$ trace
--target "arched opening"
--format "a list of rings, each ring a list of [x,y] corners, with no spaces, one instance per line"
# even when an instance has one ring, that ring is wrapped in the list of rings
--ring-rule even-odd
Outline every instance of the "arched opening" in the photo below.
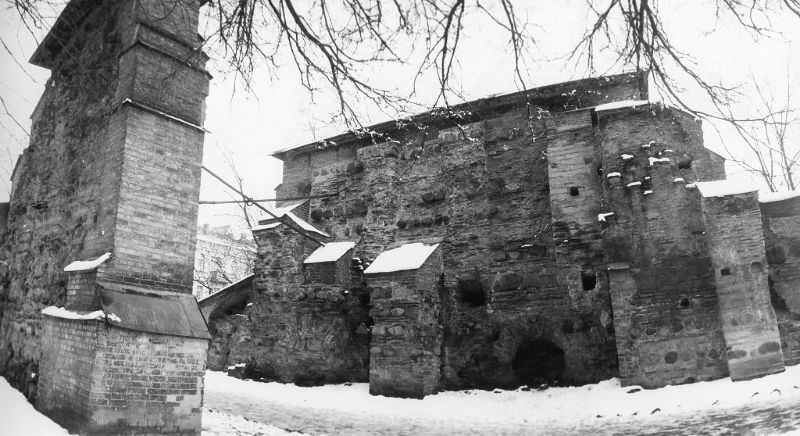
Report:
[[[528,339],[521,343],[516,353],[512,362],[513,369],[522,382],[530,386],[538,386],[542,384],[557,384],[561,381],[565,368],[565,358],[564,353],[561,349],[551,342],[540,339]]]

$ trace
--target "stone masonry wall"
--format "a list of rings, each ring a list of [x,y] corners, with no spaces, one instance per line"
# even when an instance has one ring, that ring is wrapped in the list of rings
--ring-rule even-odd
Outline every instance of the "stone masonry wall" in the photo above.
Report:
[[[763,221],[767,258],[769,266],[769,281],[772,304],[777,316],[781,337],[782,348],[786,365],[800,364],[800,196],[777,202],[761,203],[761,212]]]
[[[702,178],[693,162],[703,153],[700,126],[689,117],[672,109],[647,104],[636,108],[626,108],[598,113],[598,150],[603,170],[603,213],[614,213],[604,218],[603,249],[608,266],[620,376],[623,383],[652,387],[718,378],[727,375],[724,344],[718,319],[714,276],[704,234],[705,230],[696,193],[685,186]],[[704,169],[706,175],[715,172]]]
[[[437,391],[440,385],[442,344],[441,301],[442,256],[438,248],[419,269],[371,275],[366,276],[370,286],[372,307],[371,314],[374,320],[371,332],[369,381],[371,395],[382,395],[421,398]]]
[[[779,333],[775,315],[770,300],[768,285],[768,276],[762,222],[757,192],[719,197],[706,197],[701,200],[709,250],[716,278],[718,301],[718,311],[727,350],[727,363],[732,380],[742,380],[783,371],[784,367]]]
[[[245,320],[236,323],[238,328],[231,335],[228,365],[246,363],[245,376],[283,382],[295,382],[308,385],[349,381],[366,381],[368,364],[368,334],[364,325],[368,317],[365,295],[361,289],[350,287],[349,274],[345,283],[325,281],[305,280],[303,261],[318,245],[284,226],[273,229],[255,231],[254,236],[258,249],[253,287],[254,295],[249,301],[254,304],[244,309]],[[344,266],[349,266],[349,259],[345,259]]]
[[[67,278],[62,269],[73,260],[96,257],[108,250],[113,241],[119,180],[122,162],[122,142],[116,139],[123,132],[109,127],[113,107],[108,96],[113,94],[117,81],[116,55],[122,47],[113,25],[100,26],[105,17],[113,15],[108,1],[95,9],[74,35],[83,42],[67,47],[73,56],[65,57],[47,82],[44,92],[32,116],[31,139],[16,170],[7,240],[9,271],[3,287],[2,322],[0,329],[0,371],[13,386],[23,390],[38,371],[42,330],[40,310],[49,305],[64,306]],[[35,389],[25,391],[29,398],[35,396]]]
[[[611,326],[607,289],[602,283],[591,292],[571,292],[562,284],[556,263],[550,196],[548,150],[559,150],[574,143],[590,144],[593,132],[589,110],[579,114],[563,111],[614,100],[643,98],[639,75],[624,76],[571,82],[529,91],[527,101],[524,94],[480,100],[446,112],[431,113],[423,121],[400,121],[384,127],[388,137],[332,138],[337,144],[284,153],[284,180],[278,191],[279,196],[336,193],[332,198],[312,199],[306,219],[337,239],[360,239],[353,254],[366,264],[394,242],[441,239],[445,276],[442,310],[444,343],[442,358],[442,385],[448,388],[516,386],[534,381],[519,372],[524,344],[541,339],[566,355],[555,378],[568,383],[588,382],[616,375],[616,354]],[[587,242],[592,236],[575,236],[572,243],[584,251],[579,264],[593,255]],[[587,173],[595,169],[581,161]],[[581,277],[572,274],[573,283]]]

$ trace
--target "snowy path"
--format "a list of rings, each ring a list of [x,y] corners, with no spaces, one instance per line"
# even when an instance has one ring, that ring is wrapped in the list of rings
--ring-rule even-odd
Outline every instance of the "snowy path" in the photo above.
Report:
[[[733,383],[728,379],[629,393],[631,387],[622,388],[615,379],[576,388],[552,388],[545,391],[472,391],[444,392],[421,400],[401,399],[369,396],[367,384],[339,385],[306,388],[275,383],[261,383],[230,378],[223,373],[208,372],[206,379],[205,407],[214,411],[245,417],[251,420],[294,431],[313,434],[380,435],[559,434],[661,434],[680,433],[709,434],[751,432],[777,434],[800,430],[800,365],[784,373],[745,382]]]

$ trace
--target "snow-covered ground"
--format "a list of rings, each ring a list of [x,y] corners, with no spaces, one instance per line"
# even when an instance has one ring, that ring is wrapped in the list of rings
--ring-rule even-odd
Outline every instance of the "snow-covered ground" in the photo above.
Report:
[[[546,429],[554,429],[553,433],[585,433],[592,428],[604,433],[663,425],[665,420],[672,424],[686,417],[693,417],[689,425],[702,426],[704,422],[713,423],[730,413],[742,416],[741,421],[745,423],[757,419],[745,412],[750,409],[771,419],[783,419],[769,432],[786,434],[800,429],[800,413],[794,413],[800,406],[800,366],[793,366],[783,373],[748,381],[734,383],[727,379],[649,390],[620,386],[617,378],[586,386],[538,390],[486,391],[474,390],[438,393],[421,400],[369,396],[367,384],[361,383],[304,388],[293,385],[239,380],[218,372],[207,372],[203,432],[205,436],[258,434],[268,436],[309,433],[350,434],[477,434],[490,432],[500,434],[544,433]],[[66,431],[35,410],[20,393],[9,386],[5,379],[0,378],[0,433],[12,435],[66,435]],[[696,427],[692,427],[692,433],[709,433]],[[773,413],[779,407],[790,413]]]
[[[9,385],[5,378],[0,377],[0,434],[6,435],[23,436],[36,436],[67,435],[68,433],[64,428],[55,423],[35,409],[25,398],[21,393]]]
[[[307,388],[287,384],[254,382],[234,379],[221,372],[208,372],[206,378],[206,403],[208,407],[225,407],[225,398],[237,398],[241,402],[233,405],[244,413],[247,403],[260,405],[264,408],[285,408],[298,416],[275,425],[285,425],[306,415],[311,422],[295,422],[290,428],[315,432],[326,429],[320,421],[377,420],[400,423],[429,422],[439,426],[478,428],[532,428],[596,426],[605,422],[609,424],[637,421],[663,420],[665,416],[710,410],[719,411],[747,406],[768,406],[772,402],[800,404],[800,366],[794,366],[781,373],[753,380],[733,383],[729,378],[644,391],[634,386],[621,387],[618,379],[611,379],[595,384],[577,387],[555,387],[540,391],[519,389],[510,391],[501,390],[487,391],[476,390],[444,392],[419,400],[369,396],[367,384],[335,385]]]

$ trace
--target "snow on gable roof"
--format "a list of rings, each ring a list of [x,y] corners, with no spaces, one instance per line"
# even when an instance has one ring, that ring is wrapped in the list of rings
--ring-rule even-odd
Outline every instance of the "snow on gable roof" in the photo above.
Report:
[[[313,252],[304,260],[304,264],[309,264],[338,261],[344,254],[355,246],[355,242],[349,241],[341,241],[339,242],[330,242],[318,248]]]
[[[640,106],[649,105],[651,102],[648,100],[622,100],[624,101],[619,101],[607,103],[595,106],[595,112],[626,108],[634,108]]]
[[[287,212],[282,215],[277,215],[281,218],[287,218],[293,222],[302,229],[307,232],[315,233],[326,238],[330,238],[330,235],[323,231],[318,229],[306,221],[298,217],[291,212]],[[260,224],[252,227],[251,231],[265,230],[275,228],[281,225],[283,223],[279,222],[271,222],[264,224]]]
[[[327,238],[331,237],[330,235],[318,229],[306,221],[298,217],[291,212],[287,212],[284,216],[288,217],[291,220],[305,231],[315,233]]]
[[[722,196],[748,193],[758,191],[758,188],[747,182],[727,180],[716,180],[718,181],[696,182],[696,185],[703,197],[722,197]]]
[[[381,253],[364,272],[366,274],[374,274],[419,269],[438,246],[439,244],[428,245],[421,243],[410,243]]]
[[[782,192],[759,192],[759,203],[765,203],[776,202],[798,197],[800,197],[800,191],[786,191]]]
[[[112,253],[108,252],[93,260],[83,261],[75,261],[71,263],[66,267],[64,269],[65,272],[72,272],[87,271],[94,270],[106,261],[111,258],[111,254]]]

